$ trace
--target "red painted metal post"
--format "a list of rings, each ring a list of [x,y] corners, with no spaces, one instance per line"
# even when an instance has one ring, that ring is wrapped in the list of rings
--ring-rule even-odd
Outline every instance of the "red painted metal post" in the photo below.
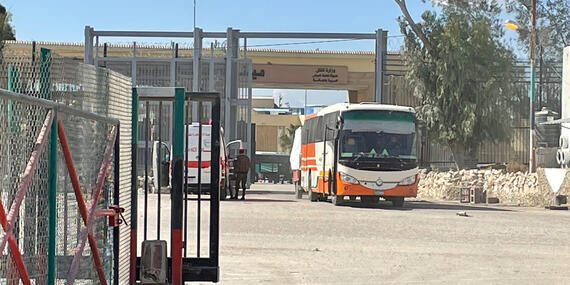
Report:
[[[20,252],[19,253],[19,248],[17,243],[11,233],[8,237],[8,244],[12,258],[17,268],[20,275],[20,278],[25,285],[31,285],[30,279],[24,264],[24,262]],[[0,202],[0,223],[3,229],[5,230],[7,226],[7,222],[5,210],[3,206],[1,199]]]
[[[76,171],[74,166],[69,148],[68,141],[67,141],[61,120],[58,120],[58,135],[62,149],[63,156],[66,163],[73,190],[74,190],[77,201],[80,214],[85,224],[87,221],[87,209],[85,203],[84,198],[82,194],[81,189]]]
[[[3,252],[7,242],[8,237],[12,235],[12,231],[17,217],[18,217],[20,207],[29,186],[31,184],[33,175],[37,167],[41,153],[47,142],[50,127],[54,114],[52,109],[47,114],[39,134],[38,135],[34,147],[22,176],[22,180],[18,187],[9,211],[6,218],[7,222],[4,232],[0,234],[0,252]]]
[[[136,284],[136,259],[137,255],[136,248],[136,242],[137,234],[136,230],[131,229],[130,234],[130,246],[129,244],[130,260],[129,280],[129,284],[132,285]]]
[[[73,163],[69,147],[61,121],[58,121],[58,135],[72,184],[76,197],[80,212],[86,228],[82,234],[73,262],[67,281],[68,284],[73,284],[79,265],[79,263],[85,244],[86,237],[88,239],[99,280],[101,284],[107,284],[103,267],[96,241],[91,231],[91,226],[93,221],[98,198],[104,181],[107,168],[111,161],[113,148],[116,137],[116,129],[113,130],[109,137],[104,156],[97,179],[95,189],[93,189],[90,209],[88,214],[84,198],[81,192],[76,172]]]

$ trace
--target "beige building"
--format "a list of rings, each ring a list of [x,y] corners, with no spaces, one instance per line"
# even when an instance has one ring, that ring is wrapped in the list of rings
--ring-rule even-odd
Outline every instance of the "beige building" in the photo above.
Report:
[[[254,48],[247,50],[247,57],[253,61],[253,88],[283,88],[292,89],[347,90],[350,102],[373,101],[375,60],[374,51],[337,51],[315,50],[290,50]],[[82,43],[71,43],[37,42],[37,46],[49,48],[55,53],[62,56],[82,59],[84,54],[84,47]],[[169,46],[137,44],[137,56],[144,57],[172,57],[172,51]],[[26,41],[6,41],[6,53],[14,55],[29,54],[33,42]],[[399,53],[387,53],[385,69],[387,73],[401,72],[405,69]],[[109,44],[107,56],[132,57],[132,45]],[[179,57],[191,57],[193,51],[191,47],[184,47],[180,46]],[[224,57],[222,50],[215,50],[216,56]],[[96,53],[103,55],[102,43]],[[204,49],[204,55],[210,55],[209,49]]]
[[[274,108],[275,104],[274,103],[274,98],[271,96],[257,96],[252,98],[252,108]]]
[[[255,133],[256,151],[277,152],[285,152],[280,143],[280,137],[285,133],[287,128],[291,125],[299,126],[301,123],[299,115],[292,115],[285,109],[280,109],[274,108],[274,101],[273,97],[266,96],[268,97],[254,97],[252,101],[253,112],[252,113],[252,122],[256,127]]]

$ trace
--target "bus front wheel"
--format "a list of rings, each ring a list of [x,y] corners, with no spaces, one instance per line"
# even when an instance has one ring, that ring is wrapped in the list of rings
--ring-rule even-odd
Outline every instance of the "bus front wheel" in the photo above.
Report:
[[[303,190],[299,184],[298,182],[296,183],[295,184],[295,191],[296,199],[302,199]]]
[[[404,201],[404,197],[390,197],[389,200],[392,203],[393,207],[403,207]]]
[[[377,196],[361,196],[361,202],[365,204],[375,204],[379,202],[379,197]]]
[[[308,195],[308,197],[311,202],[315,202],[318,201],[319,196],[317,195],[319,194],[315,193],[309,188]]]
[[[333,205],[338,206],[342,205],[342,203],[344,199],[344,197],[340,195],[333,195],[331,199],[331,201]]]

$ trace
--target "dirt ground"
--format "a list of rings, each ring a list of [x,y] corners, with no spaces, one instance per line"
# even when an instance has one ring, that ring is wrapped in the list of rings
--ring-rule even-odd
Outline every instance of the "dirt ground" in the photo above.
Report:
[[[382,201],[375,207],[364,207],[357,200],[339,208],[327,202],[310,203],[306,198],[295,200],[292,185],[255,184],[249,191],[245,201],[221,201],[220,275],[222,284],[543,284],[570,284],[570,211],[551,211],[538,208],[472,206],[458,203],[414,200],[406,201],[405,206],[399,209],[393,208],[390,203]],[[188,232],[189,240],[195,240],[196,224],[189,223]],[[169,200],[163,196],[163,213],[169,213]],[[208,222],[203,222],[201,236],[206,239]],[[161,224],[170,225],[170,218],[162,214]],[[168,239],[168,229],[162,227],[163,239]],[[149,220],[149,232],[156,227],[156,222]],[[201,244],[202,254],[207,253],[207,244]],[[464,210],[470,217],[455,215]],[[191,204],[188,211],[195,213],[195,205]],[[156,197],[150,196],[149,205],[154,203]],[[196,254],[195,249],[188,249],[189,255]],[[203,215],[207,214],[207,206],[203,206]]]

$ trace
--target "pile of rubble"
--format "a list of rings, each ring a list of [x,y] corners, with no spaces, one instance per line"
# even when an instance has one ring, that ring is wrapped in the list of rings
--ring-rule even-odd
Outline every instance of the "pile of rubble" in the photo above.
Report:
[[[475,186],[481,188],[484,194],[488,195],[488,197],[498,198],[500,203],[524,206],[545,206],[550,204],[553,196],[544,176],[544,171],[540,168],[536,173],[516,172],[508,172],[504,170],[489,170],[466,170],[442,172],[428,172],[424,170],[420,172],[420,180],[418,190],[418,197],[428,199],[460,200],[460,187]],[[567,195],[570,189],[570,187],[564,187],[564,183],[560,194]]]

